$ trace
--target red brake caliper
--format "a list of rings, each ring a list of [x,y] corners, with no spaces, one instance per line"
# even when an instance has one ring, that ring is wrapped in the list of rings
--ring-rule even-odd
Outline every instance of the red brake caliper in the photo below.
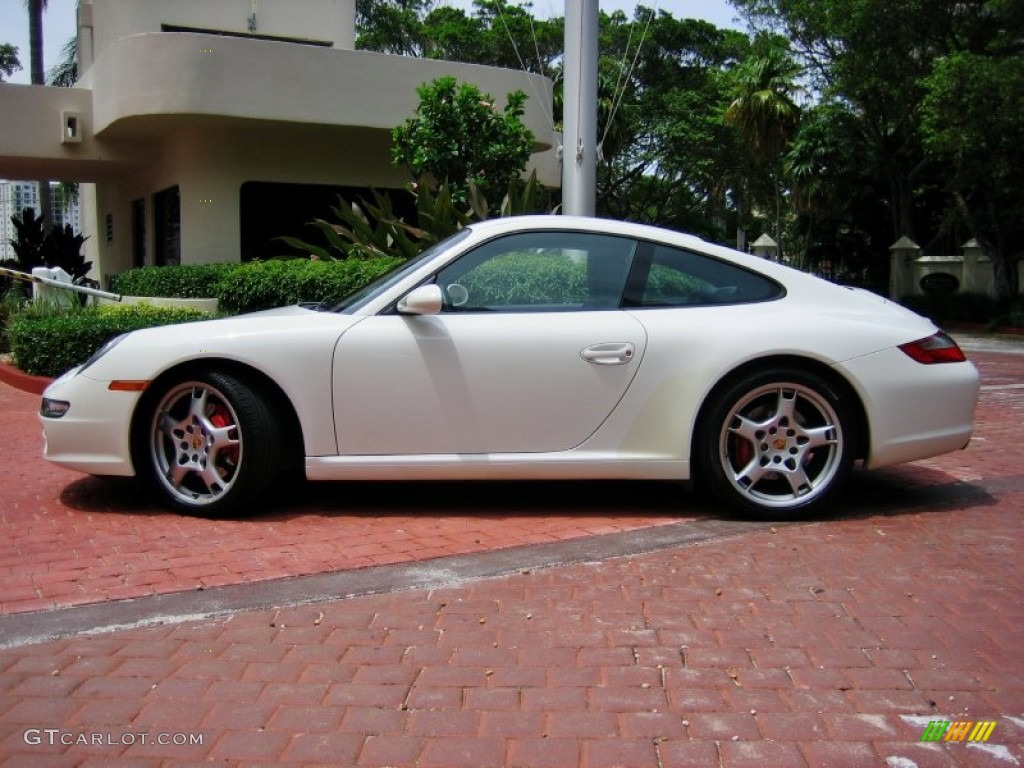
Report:
[[[736,469],[741,469],[747,466],[754,457],[754,448],[748,440],[735,435],[729,438],[731,442],[731,448],[730,452]]]
[[[228,466],[217,466],[218,471],[221,476],[226,478],[229,470],[233,471],[237,464],[239,452],[237,445],[233,445],[220,451],[218,465],[225,464]],[[229,410],[223,405],[219,404],[214,406],[213,412],[209,417],[210,423],[217,428],[223,428],[228,426],[232,423]]]

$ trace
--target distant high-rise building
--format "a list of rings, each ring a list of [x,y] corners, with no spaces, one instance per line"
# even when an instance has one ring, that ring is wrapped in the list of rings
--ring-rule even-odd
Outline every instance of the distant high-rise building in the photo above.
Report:
[[[38,216],[40,209],[37,183],[33,181],[0,181],[0,260],[15,259],[15,253],[9,241],[16,239],[16,232],[12,222],[12,217],[20,217],[24,209],[32,208]],[[81,230],[79,205],[77,201],[64,200],[57,192],[58,184],[52,181],[50,185],[52,223],[55,228],[70,225],[76,234]]]

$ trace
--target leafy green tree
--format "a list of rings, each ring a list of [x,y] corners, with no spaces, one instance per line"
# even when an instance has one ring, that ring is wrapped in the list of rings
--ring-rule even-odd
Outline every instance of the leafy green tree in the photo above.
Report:
[[[422,17],[433,5],[433,0],[356,0],[356,23],[357,29],[356,48],[393,54],[422,57],[424,41],[422,30]]]
[[[472,13],[449,5],[440,5],[432,0],[356,0],[356,48],[387,53],[514,68],[554,76],[557,60],[562,56],[562,19],[541,20],[533,18],[525,7],[514,5],[505,0],[475,0]]]
[[[507,95],[505,108],[499,109],[490,95],[482,93],[475,85],[458,83],[455,77],[445,76],[417,88],[420,101],[413,116],[393,130],[392,158],[395,163],[407,165],[415,179],[429,174],[437,184],[447,181],[455,200],[465,200],[471,183],[478,187],[487,198],[498,194],[523,172],[531,152],[533,135],[521,120],[526,99],[524,92],[515,91]]]
[[[544,20],[533,18],[526,7],[511,4],[505,0],[474,0],[473,13],[468,15],[460,9],[443,6],[432,10],[424,19],[424,34],[430,42],[426,52],[427,57],[497,66],[557,77],[557,64],[562,55],[564,38],[562,18]]]
[[[598,214],[698,232],[714,239],[725,239],[727,219],[735,218],[729,192],[738,177],[738,152],[734,136],[721,117],[728,101],[724,71],[746,53],[750,45],[744,34],[692,19],[677,19],[666,13],[639,6],[630,20],[621,12],[600,16],[599,137],[603,137],[604,162],[598,166]],[[601,107],[606,99],[617,105],[610,111]]]
[[[604,159],[598,168],[598,215],[645,221],[699,232],[720,240],[726,232],[726,222],[735,218],[730,191],[741,177],[735,133],[722,123],[721,115],[728,103],[723,72],[746,54],[750,42],[745,34],[693,19],[674,19],[670,14],[639,6],[631,19],[621,12],[600,14],[600,68],[598,90],[598,134]],[[476,0],[471,11],[423,2],[381,2],[357,17],[358,47],[513,68],[546,75],[555,82],[553,125],[561,122],[561,58],[564,38],[562,18],[533,19],[527,6],[512,5],[506,0]]]
[[[789,186],[788,199],[794,214],[794,238],[800,242],[798,263],[833,278],[840,278],[881,285],[886,281],[889,253],[883,252],[884,258],[876,257],[869,246],[873,239],[885,240],[889,228],[876,236],[874,230],[887,217],[882,202],[884,191],[865,171],[862,159],[866,151],[859,132],[857,115],[843,102],[824,102],[803,111],[800,126],[783,160],[783,174]]]
[[[1016,293],[1018,260],[1024,251],[1024,198],[1021,194],[1021,174],[1024,164],[1024,56],[1001,56],[961,52],[936,62],[932,74],[926,81],[929,91],[922,104],[924,145],[926,150],[947,168],[946,189],[952,201],[954,215],[965,224],[993,258],[997,296],[1007,300]]]
[[[997,260],[997,277],[1001,292],[1013,291],[1013,259],[1001,244],[1020,239],[997,212],[1015,209],[1019,184],[998,171],[1019,166],[1019,83],[1017,71],[1024,48],[1024,5],[1017,0],[967,0],[953,3],[928,0],[735,0],[735,4],[756,27],[785,33],[813,80],[815,88],[826,100],[848,105],[857,125],[852,135],[860,153],[860,168],[845,171],[860,175],[888,209],[891,227],[884,236],[877,235],[873,246],[880,254],[899,236],[906,235],[922,243],[926,252],[954,247],[971,235],[988,244]],[[1018,97],[1008,96],[1016,86]]]
[[[21,64],[18,55],[18,47],[11,44],[5,43],[0,45],[0,83],[5,77],[9,77],[15,72],[21,69]]]

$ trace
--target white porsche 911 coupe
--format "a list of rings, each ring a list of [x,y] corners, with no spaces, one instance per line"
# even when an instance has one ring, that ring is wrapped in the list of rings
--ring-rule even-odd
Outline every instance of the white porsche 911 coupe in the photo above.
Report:
[[[84,364],[64,374],[44,392],[41,411],[48,460],[89,474],[140,476],[179,511],[218,515],[254,512],[278,483],[310,480],[539,479],[691,479],[737,510],[764,519],[793,518],[820,507],[859,461],[869,469],[965,448],[972,431],[980,378],[956,344],[929,321],[871,293],[838,286],[792,269],[688,236],[624,222],[556,216],[506,218],[473,224],[334,307],[292,307],[218,320],[141,330],[114,339]]]

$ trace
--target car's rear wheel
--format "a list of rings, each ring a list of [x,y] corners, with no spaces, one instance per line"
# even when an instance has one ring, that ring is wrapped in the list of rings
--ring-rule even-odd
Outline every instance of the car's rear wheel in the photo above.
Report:
[[[145,429],[141,452],[154,485],[162,498],[178,509],[194,514],[221,516],[251,511],[251,504],[265,492],[280,472],[285,452],[282,436],[272,412],[259,392],[244,381],[224,373],[207,372],[170,384],[157,395],[140,426]]]
[[[712,396],[716,399],[701,420],[694,448],[698,477],[714,495],[745,515],[766,519],[785,519],[807,514],[818,507],[839,487],[848,475],[854,459],[854,423],[838,391],[824,378],[811,372],[795,369],[758,372],[742,376]]]

